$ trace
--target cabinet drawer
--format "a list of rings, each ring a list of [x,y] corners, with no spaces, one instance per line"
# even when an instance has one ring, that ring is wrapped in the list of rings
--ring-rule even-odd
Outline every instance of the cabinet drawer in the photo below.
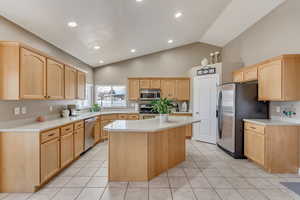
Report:
[[[115,114],[113,115],[105,115],[101,116],[101,120],[116,120],[118,117],[119,116]]]
[[[266,132],[264,131],[265,127],[264,126],[252,123],[246,122],[245,125],[245,129],[248,130],[255,131],[255,132],[264,134]]]
[[[139,115],[134,114],[130,114],[129,116],[128,114],[128,120],[139,120]]]
[[[42,132],[41,135],[41,143],[44,143],[48,141],[59,137],[59,129],[54,129],[46,132]]]
[[[76,130],[77,129],[83,128],[84,126],[84,122],[82,121],[78,122],[77,121],[74,125],[74,129]]]
[[[118,119],[122,120],[126,120],[127,118],[127,114],[119,114],[118,117]]]
[[[72,124],[65,126],[61,127],[61,136],[65,135],[69,133],[73,132],[73,124]]]

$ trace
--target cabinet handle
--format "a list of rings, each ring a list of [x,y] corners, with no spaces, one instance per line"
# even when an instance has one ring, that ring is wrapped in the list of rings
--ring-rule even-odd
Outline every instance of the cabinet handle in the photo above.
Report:
[[[256,127],[249,127],[252,129],[256,129]]]
[[[54,132],[53,134],[48,135],[48,137],[50,137],[54,136]]]

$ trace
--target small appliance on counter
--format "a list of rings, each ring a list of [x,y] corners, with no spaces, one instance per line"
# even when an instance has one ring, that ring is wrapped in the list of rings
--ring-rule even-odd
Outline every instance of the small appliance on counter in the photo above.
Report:
[[[61,113],[62,117],[65,118],[69,117],[70,115],[70,110],[66,107],[68,106],[64,107]]]
[[[70,112],[70,116],[77,116],[81,114],[80,110],[78,105],[74,104],[69,104],[67,107]]]
[[[181,110],[179,111],[184,112],[188,112],[188,107],[187,102],[183,102],[181,105]]]

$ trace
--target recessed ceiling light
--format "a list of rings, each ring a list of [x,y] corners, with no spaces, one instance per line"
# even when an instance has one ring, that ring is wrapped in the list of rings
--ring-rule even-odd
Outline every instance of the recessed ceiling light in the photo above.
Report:
[[[167,43],[173,43],[173,40],[171,39],[167,41],[169,42]]]
[[[142,2],[144,0],[136,0],[136,2]]]
[[[77,27],[77,23],[73,21],[69,22],[68,21],[68,26],[73,28],[76,27]]]
[[[131,52],[134,53],[136,52],[136,49],[131,49]]]
[[[100,49],[100,46],[96,45],[97,46],[94,46],[95,51],[96,50]]]
[[[180,12],[176,12],[178,13],[175,13],[174,17],[176,18],[180,18],[182,15],[182,13]]]
[[[102,64],[105,62],[102,60],[100,60],[99,63]]]

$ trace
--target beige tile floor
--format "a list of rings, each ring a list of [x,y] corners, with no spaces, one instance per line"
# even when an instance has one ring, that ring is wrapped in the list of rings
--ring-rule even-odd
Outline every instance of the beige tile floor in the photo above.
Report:
[[[9,200],[71,200],[153,200],[283,200],[300,199],[300,196],[287,189],[280,184],[281,181],[292,182],[300,182],[300,176],[289,174],[269,174],[265,172],[252,163],[246,160],[235,160],[220,150],[214,145],[187,140],[187,160],[183,163],[154,179],[149,182],[107,182],[107,142],[98,145],[85,154],[38,192],[33,194],[29,193],[25,194],[21,193],[10,194],[0,193],[0,199]]]

